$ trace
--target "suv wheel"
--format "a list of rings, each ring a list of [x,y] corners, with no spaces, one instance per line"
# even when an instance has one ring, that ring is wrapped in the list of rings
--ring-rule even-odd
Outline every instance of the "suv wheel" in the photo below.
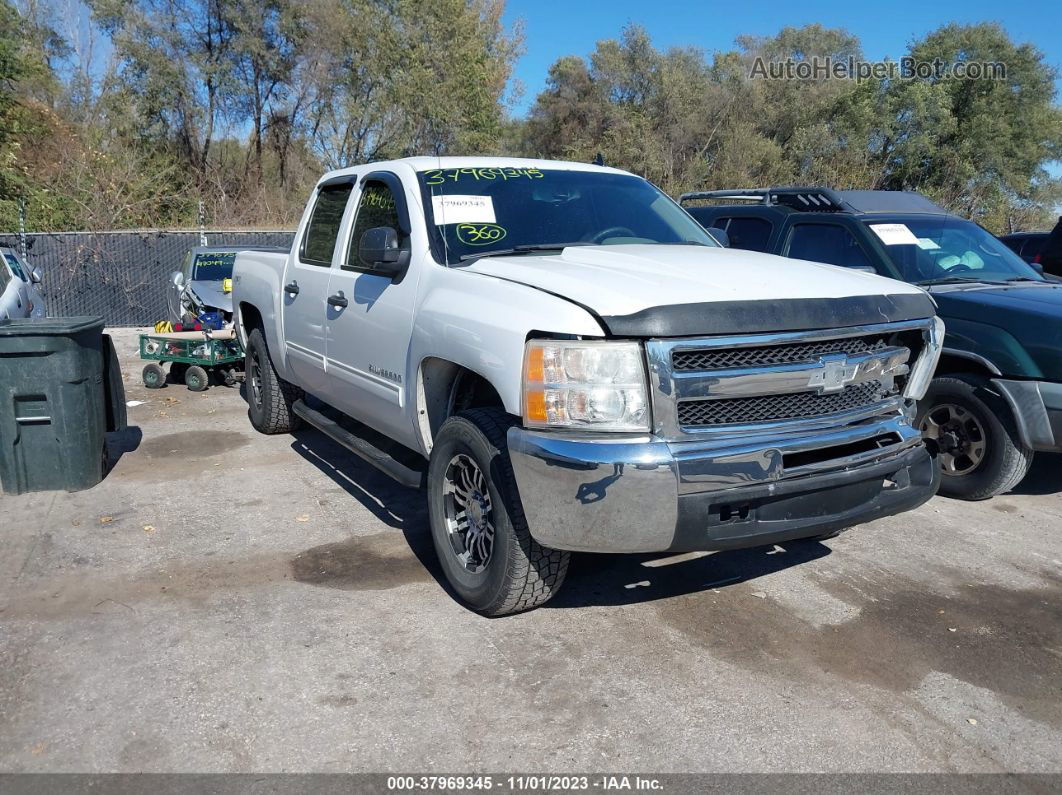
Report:
[[[919,405],[917,423],[925,438],[936,443],[942,474],[940,493],[946,496],[968,500],[986,499],[1013,488],[1023,479],[1031,465],[1033,452],[1021,442],[1014,419],[1006,402],[988,389],[986,381],[970,376],[936,377]]]
[[[299,426],[301,420],[292,410],[293,403],[302,398],[304,392],[296,386],[280,378],[272,364],[262,329],[256,328],[249,333],[245,359],[246,384],[249,418],[253,427],[263,434],[278,434],[291,432]]]
[[[498,616],[532,609],[546,602],[561,588],[569,563],[569,553],[544,547],[531,537],[519,498],[507,450],[506,432],[514,421],[501,409],[473,409],[447,419],[437,435],[432,450],[428,476],[429,518],[434,545],[445,575],[459,597],[473,609],[487,616]]]

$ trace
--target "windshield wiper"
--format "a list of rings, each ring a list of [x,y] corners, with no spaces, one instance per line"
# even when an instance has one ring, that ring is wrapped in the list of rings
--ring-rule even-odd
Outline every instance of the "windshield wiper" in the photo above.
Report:
[[[569,247],[595,245],[585,241],[575,241],[575,242],[520,245],[510,248],[471,253],[460,256],[460,261],[467,261],[481,258],[499,256],[507,256],[545,251],[557,251]]]
[[[1041,277],[1037,278],[1025,276],[1017,276],[1019,277],[1009,278],[1004,281],[1009,282],[1027,282],[1046,283],[1047,280]]]
[[[950,284],[970,283],[971,284],[976,283],[992,285],[999,285],[1006,284],[1006,281],[992,280],[976,277],[951,276],[940,278],[918,281],[914,284],[921,286],[928,286]]]

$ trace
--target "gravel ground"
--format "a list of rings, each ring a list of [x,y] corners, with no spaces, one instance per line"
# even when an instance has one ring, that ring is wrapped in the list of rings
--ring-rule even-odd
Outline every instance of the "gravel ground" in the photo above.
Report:
[[[251,429],[238,390],[218,386],[198,395],[176,385],[152,392],[140,386],[134,334],[116,332],[125,367],[132,428],[110,440],[118,464],[103,483],[89,491],[0,497],[0,772],[389,771],[809,771],[1062,772],[1062,457],[1040,456],[1032,473],[1014,492],[979,504],[936,498],[917,511],[865,525],[829,542],[659,559],[649,556],[578,556],[560,597],[533,613],[489,621],[467,611],[440,585],[422,495],[394,484],[314,431],[266,438]]]

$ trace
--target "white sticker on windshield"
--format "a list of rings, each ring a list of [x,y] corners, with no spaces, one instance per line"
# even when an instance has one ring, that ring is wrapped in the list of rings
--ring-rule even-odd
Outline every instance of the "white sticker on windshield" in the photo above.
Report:
[[[871,224],[870,227],[874,232],[882,241],[886,246],[897,245],[919,245],[919,240],[904,223],[888,223],[886,224]]]
[[[941,248],[935,241],[930,238],[917,238],[919,247],[925,250],[935,250]]]
[[[446,225],[459,223],[488,223],[492,224],[496,222],[492,198],[488,196],[470,195],[432,195],[432,207],[436,225]]]

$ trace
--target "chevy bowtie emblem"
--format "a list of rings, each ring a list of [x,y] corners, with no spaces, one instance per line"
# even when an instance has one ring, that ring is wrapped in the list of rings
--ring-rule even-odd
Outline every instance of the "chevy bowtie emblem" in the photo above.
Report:
[[[823,357],[820,361],[821,369],[815,371],[809,379],[808,386],[817,389],[822,393],[840,392],[844,387],[855,379],[859,365],[849,364],[846,356],[842,354],[834,357]]]

